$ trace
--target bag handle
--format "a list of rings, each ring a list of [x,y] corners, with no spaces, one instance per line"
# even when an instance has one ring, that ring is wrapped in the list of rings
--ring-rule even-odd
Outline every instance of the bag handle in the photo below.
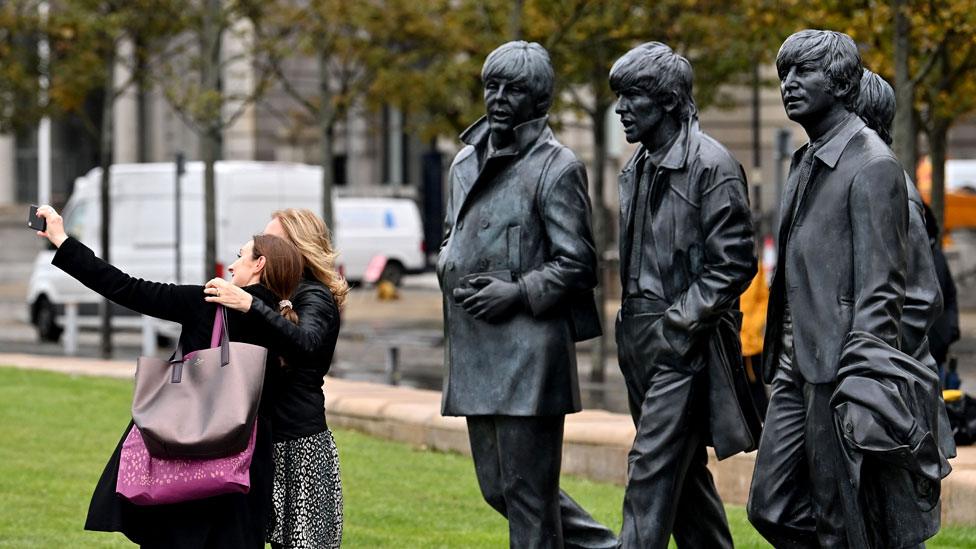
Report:
[[[215,317],[211,337],[210,348],[221,347],[221,367],[226,366],[229,362],[229,334],[226,308],[218,303],[215,313]],[[176,349],[168,361],[171,365],[178,365],[182,366],[185,358],[182,347],[182,341],[180,341]],[[174,370],[174,382],[178,382],[180,367]]]
[[[211,338],[211,348],[216,347],[219,340],[221,350],[221,367],[226,366],[229,362],[229,334],[226,308],[218,303],[215,315],[214,327]]]

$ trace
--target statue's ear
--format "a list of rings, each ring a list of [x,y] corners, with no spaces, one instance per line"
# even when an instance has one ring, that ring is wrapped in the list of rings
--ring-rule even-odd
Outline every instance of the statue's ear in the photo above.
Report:
[[[676,90],[669,90],[660,95],[661,104],[660,105],[666,113],[673,114],[678,105],[678,96]]]
[[[849,80],[843,80],[841,81],[836,81],[832,83],[832,90],[834,97],[839,99],[847,96],[855,84]],[[860,85],[859,80],[856,85]]]

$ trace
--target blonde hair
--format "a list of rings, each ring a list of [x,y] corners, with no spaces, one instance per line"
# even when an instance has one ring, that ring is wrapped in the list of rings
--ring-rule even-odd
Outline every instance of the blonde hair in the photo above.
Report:
[[[343,306],[349,291],[348,284],[335,267],[335,260],[338,255],[333,248],[331,234],[322,219],[310,210],[304,209],[290,208],[273,212],[272,217],[280,222],[288,238],[300,251],[306,268],[318,280],[329,288],[339,308]]]

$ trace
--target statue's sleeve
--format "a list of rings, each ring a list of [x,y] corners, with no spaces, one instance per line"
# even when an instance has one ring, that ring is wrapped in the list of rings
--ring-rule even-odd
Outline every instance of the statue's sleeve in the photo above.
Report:
[[[591,206],[587,190],[587,177],[583,164],[574,158],[569,162],[560,162],[560,158],[573,154],[565,148],[555,158],[550,169],[555,176],[546,176],[546,180],[541,182],[539,206],[544,227],[541,237],[547,239],[548,259],[536,268],[521,275],[520,282],[524,298],[532,314],[536,316],[541,315],[564,299],[571,293],[593,289],[596,284],[596,254],[591,225]]]
[[[702,272],[665,312],[661,325],[663,338],[678,356],[686,356],[702,334],[715,325],[722,314],[726,312],[749,285],[757,270],[757,263],[754,251],[754,237],[745,179],[740,166],[734,170],[728,169],[723,173],[716,174],[714,182],[703,186],[700,205],[700,223],[703,240],[703,259]]]
[[[448,192],[442,229],[442,239],[438,251],[438,256],[436,266],[436,272],[439,284],[443,290],[443,277],[444,275],[446,247],[453,228],[454,211],[455,207],[454,200],[454,191],[455,181],[454,172],[457,161],[456,158],[449,171],[448,180]]]
[[[898,347],[901,316],[905,296],[907,257],[908,202],[903,172],[898,162],[890,156],[881,156],[867,162],[854,178],[850,193],[849,208],[852,227],[854,276],[854,294],[852,331],[862,331],[873,334],[893,346]]]

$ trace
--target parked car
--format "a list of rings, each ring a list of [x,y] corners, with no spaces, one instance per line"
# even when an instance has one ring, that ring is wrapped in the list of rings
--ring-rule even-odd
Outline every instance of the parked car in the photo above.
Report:
[[[137,278],[176,282],[175,166],[171,163],[118,164],[111,167],[111,262]],[[292,163],[224,161],[216,164],[217,273],[235,260],[240,245],[262,229],[274,210],[291,207],[309,208],[321,213],[321,167]],[[350,281],[360,281],[371,258],[379,254],[388,258],[384,277],[397,283],[405,273],[420,272],[426,268],[421,218],[416,204],[408,199],[372,198],[336,198],[334,237],[340,269]],[[60,337],[65,302],[78,303],[80,327],[98,326],[97,311],[101,298],[50,264],[54,251],[48,250],[38,253],[29,282],[27,300],[29,316],[42,340],[55,341]],[[204,283],[203,163],[189,162],[181,183],[180,283]],[[99,253],[101,169],[97,168],[77,180],[63,212],[67,232]],[[118,307],[112,321],[115,328],[138,328],[142,320],[132,312]],[[155,329],[165,336],[177,336],[178,325],[158,320]]]

